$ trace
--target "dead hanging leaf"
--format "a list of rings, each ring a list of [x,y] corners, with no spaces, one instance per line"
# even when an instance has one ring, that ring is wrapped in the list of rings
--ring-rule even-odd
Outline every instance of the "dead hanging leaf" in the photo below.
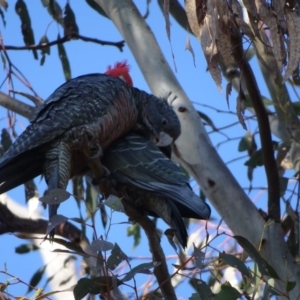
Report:
[[[247,130],[247,127],[245,123],[243,115],[244,115],[245,111],[245,99],[240,92],[237,98],[236,112],[237,112],[238,119],[243,128],[243,129]]]
[[[272,2],[272,7],[275,12],[277,16],[278,24],[279,22],[280,27],[284,28],[285,26],[284,5],[285,7],[286,1],[287,0],[277,0]]]
[[[246,8],[249,14],[250,13],[257,21],[259,18],[256,5],[255,6],[255,1],[251,0],[243,0],[243,3]]]
[[[237,24],[241,32],[247,36],[252,40],[254,39],[254,36],[252,31],[249,26],[244,20],[243,13],[243,9],[239,1],[237,0],[231,0],[230,3],[231,9],[233,14],[232,15],[233,18],[235,23]]]
[[[219,57],[221,61],[225,68],[225,72],[228,74],[234,69],[236,64],[233,55],[233,51],[234,45],[232,45],[231,34],[233,34],[233,30],[234,26],[232,26],[230,18],[230,13],[226,2],[222,1],[217,1],[217,9],[219,16],[219,26],[217,26],[216,40],[216,44],[218,49]]]
[[[207,11],[206,6],[207,0],[202,0],[198,1],[192,0],[186,0],[185,3],[185,8],[188,19],[189,24],[191,29],[195,36],[199,39],[199,29],[203,24],[204,19]]]
[[[204,25],[200,29],[200,40],[203,51],[208,64],[208,69],[212,76],[219,90],[221,90],[221,83],[222,81],[221,72],[219,68],[219,59],[218,50],[216,42],[219,30],[218,23],[218,16],[217,11],[215,6],[214,8],[212,1],[208,1],[206,7],[207,5],[207,12],[204,21]]]
[[[219,60],[217,55],[214,55],[208,63],[208,69],[217,86],[219,90],[222,90],[221,86],[222,80],[221,72],[218,64]]]
[[[229,110],[229,97],[231,93],[232,89],[232,82],[229,82],[226,86],[226,100],[228,107]]]
[[[285,81],[292,75],[294,70],[297,68],[299,60],[300,50],[300,38],[298,32],[299,34],[300,28],[300,18],[297,13],[296,11],[293,11],[288,8],[285,7],[286,24],[287,26],[288,33],[289,39],[288,46],[288,50],[287,52],[289,53],[287,69],[283,78],[283,81]]]
[[[185,48],[185,50],[188,50],[192,55],[194,65],[196,68],[195,59],[195,54],[191,45],[189,35],[187,35],[186,43]]]
[[[268,27],[270,31],[273,47],[273,53],[280,71],[281,71],[286,60],[286,53],[284,45],[282,32],[278,26],[277,18],[267,5],[262,3],[259,8],[259,14],[262,20]]]
[[[192,31],[200,42],[208,65],[208,69],[212,76],[219,89],[221,89],[221,72],[218,65],[217,47],[215,42],[217,34],[218,15],[214,6],[213,5],[212,1],[198,0],[185,0],[185,7],[188,19],[188,21]]]

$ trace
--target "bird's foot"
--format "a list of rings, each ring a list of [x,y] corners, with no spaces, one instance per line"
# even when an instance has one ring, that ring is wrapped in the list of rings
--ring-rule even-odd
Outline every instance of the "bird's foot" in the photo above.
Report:
[[[104,174],[102,177],[98,178],[93,175],[95,174],[92,174],[92,184],[94,185],[115,187],[116,186],[116,182],[110,176],[110,172],[107,168],[103,166]]]

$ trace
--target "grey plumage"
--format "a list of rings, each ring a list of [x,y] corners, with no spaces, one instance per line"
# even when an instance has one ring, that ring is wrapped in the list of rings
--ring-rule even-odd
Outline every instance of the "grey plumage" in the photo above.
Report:
[[[88,171],[92,171],[94,178],[101,178],[105,173],[100,161],[102,153],[113,141],[130,131],[142,132],[146,137],[155,138],[163,131],[174,139],[180,135],[180,124],[176,115],[166,102],[154,96],[127,85],[123,80],[104,74],[91,74],[75,78],[60,86],[45,102],[38,110],[30,124],[16,140],[0,160],[0,193],[3,193],[39,175],[44,174],[49,189],[59,188],[65,189],[69,179],[74,176],[84,175]],[[49,218],[56,214],[58,206],[54,205],[49,208]]]
[[[182,246],[186,248],[187,242],[187,232],[182,217],[200,219],[209,219],[211,211],[207,203],[202,200],[192,191],[187,178],[175,164],[160,151],[153,143],[141,136],[133,134],[129,134],[124,137],[117,140],[109,147],[105,150],[102,160],[103,165],[110,171],[110,176],[102,181],[98,186],[100,190],[106,198],[110,195],[114,195],[129,202],[142,212],[161,217],[168,225],[177,230],[176,235]]]

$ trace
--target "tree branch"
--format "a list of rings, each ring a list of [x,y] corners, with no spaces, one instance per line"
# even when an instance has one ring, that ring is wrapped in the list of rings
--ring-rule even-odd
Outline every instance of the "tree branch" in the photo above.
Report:
[[[175,77],[157,43],[155,37],[131,0],[93,0],[99,4],[114,23],[122,35],[135,58],[143,74],[153,93],[159,96],[171,93],[168,99],[180,119],[183,134],[175,142],[176,153],[173,157],[184,166],[196,180],[207,197],[233,232],[237,235],[243,236],[255,245],[259,245],[263,237],[265,241],[261,248],[261,254],[275,269],[277,273],[290,280],[300,282],[300,275],[295,273],[295,260],[291,254],[283,238],[283,232],[279,224],[273,223],[265,227],[265,222],[257,210],[223,162],[213,146],[197,113]],[[290,293],[290,297],[296,299],[300,293],[300,283]],[[286,285],[283,281],[279,283],[281,291],[286,292]]]
[[[59,44],[63,44],[63,43],[71,41],[73,39],[79,39],[86,42],[90,42],[104,46],[114,46],[118,48],[122,53],[124,45],[124,41],[115,42],[105,41],[94,38],[87,37],[74,33],[70,34],[72,35],[65,36],[56,40],[46,43],[34,45],[22,46],[17,46],[5,45],[5,50],[37,50],[42,49],[53,46]]]
[[[176,300],[177,298],[173,287],[171,281],[166,262],[165,256],[160,244],[160,239],[158,235],[154,223],[146,216],[148,215],[143,215],[139,212],[131,205],[124,200],[122,202],[126,213],[130,219],[136,221],[144,230],[149,242],[149,247],[152,254],[153,262],[156,263],[161,263],[154,268],[154,274],[158,282],[160,288],[165,299]]]
[[[32,219],[22,218],[17,216],[9,210],[7,206],[0,202],[0,235],[7,233],[13,233],[18,232],[22,233],[39,234],[45,235],[46,230],[48,225],[48,221],[43,219]],[[66,238],[73,242],[80,245],[83,241],[86,246],[88,242],[86,238],[79,229],[72,224],[68,222],[63,223],[56,227],[56,234]]]
[[[36,109],[36,107],[31,106],[24,103],[18,100],[7,95],[0,91],[0,105],[5,108],[14,112],[26,118],[31,119],[33,116]]]
[[[257,119],[260,134],[260,138],[262,149],[262,153],[268,186],[268,216],[277,222],[280,222],[280,184],[277,166],[275,158],[268,115],[262,100],[261,95],[253,72],[248,62],[245,58],[242,46],[242,40],[241,36],[232,37],[233,42],[236,46],[233,54],[240,67],[242,77],[242,81],[244,81],[253,105]]]

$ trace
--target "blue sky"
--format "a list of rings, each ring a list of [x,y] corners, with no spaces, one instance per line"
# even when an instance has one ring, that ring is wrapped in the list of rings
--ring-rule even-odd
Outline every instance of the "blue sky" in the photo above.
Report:
[[[188,34],[171,18],[171,42],[174,54],[177,71],[176,76],[187,94],[197,109],[208,115],[213,121],[216,127],[222,127],[238,121],[235,114],[219,113],[214,110],[204,107],[200,104],[208,105],[224,111],[229,111],[225,97],[226,81],[222,83],[223,92],[219,92],[206,68],[206,63],[200,46],[196,39],[190,36],[192,46],[196,55],[196,66],[194,66],[192,55],[184,49]],[[107,66],[126,59],[131,66],[131,74],[135,86],[146,91],[150,91],[132,55],[125,44],[123,53],[114,47],[96,45],[79,41],[73,41],[65,44],[66,51],[71,65],[72,77],[89,73],[104,72]],[[31,51],[8,51],[10,59],[23,73],[40,96],[45,99],[65,80],[57,52],[56,45],[51,50],[51,55],[46,57],[46,63],[41,67],[39,61],[34,60]],[[6,263],[8,272],[28,282],[33,273],[44,264],[37,253],[23,255],[14,254],[15,247],[25,242],[10,235],[0,236],[0,270],[4,270],[4,263]],[[74,11],[81,35],[111,41],[118,41],[122,38],[111,21],[102,17],[88,6],[84,1],[69,1]],[[47,30],[47,36],[50,41],[55,40],[59,31],[63,35],[62,29],[52,19],[40,1],[26,1],[30,13],[36,44]],[[156,36],[157,40],[173,70],[175,70],[171,52],[171,47],[166,34],[164,18],[155,0],[150,4],[150,14],[147,21]],[[118,243],[126,254],[130,256],[150,256],[145,237],[143,234],[143,244],[133,251],[133,239],[126,236],[127,224],[113,225],[109,237],[109,241]],[[7,24],[5,28],[0,20],[0,27],[4,45],[16,45],[20,46],[24,44],[20,28],[20,21],[14,10],[14,6],[10,5],[5,16]],[[225,163],[247,153],[237,153],[239,139],[246,133],[239,124],[224,130],[231,140],[217,149]],[[249,183],[244,165],[245,159],[241,159],[229,164],[230,169],[243,187],[248,187]],[[69,217],[78,216],[78,211],[74,200],[70,199],[61,206],[58,212]],[[266,183],[262,168],[255,170],[253,186],[264,187]],[[8,193],[11,198],[24,205],[24,188],[20,187]],[[194,291],[185,284],[178,287],[178,295],[186,299]],[[21,296],[27,289],[20,284],[10,287],[10,293]],[[18,116],[16,127],[18,134],[27,126],[28,121]],[[1,129],[8,127],[5,109],[0,108]],[[226,140],[225,136],[214,132],[211,136],[214,145]],[[14,85],[15,90],[29,92],[24,85],[15,78]],[[127,220],[126,216],[114,212],[113,223],[122,222]],[[235,111],[236,103],[236,93],[232,92],[229,103],[231,111]],[[166,254],[171,255],[176,254],[163,237],[163,244]],[[256,75],[263,95],[267,95],[261,75],[256,71]],[[136,1],[143,15],[146,10],[146,1]],[[256,200],[261,208],[265,209],[265,197],[259,196]],[[246,121],[249,130],[253,132],[257,130],[255,122]],[[39,186],[41,195],[45,189],[45,184],[43,180]],[[213,215],[214,219],[213,223],[218,223],[219,217],[214,210]],[[98,230],[99,235],[105,233],[100,222]],[[257,196],[258,190],[254,190],[249,196],[253,198]],[[1,91],[7,93],[7,85],[3,84]],[[164,222],[159,222],[159,228],[166,229]],[[6,77],[6,71],[2,68],[2,80]],[[253,59],[253,65],[257,71],[257,61]],[[199,191],[194,182],[192,184],[197,194]],[[148,277],[140,275],[142,283]],[[63,8],[65,1],[58,1]],[[47,210],[42,213],[47,219]],[[4,277],[0,275],[0,281],[4,282]],[[211,128],[207,126],[207,130],[211,133]],[[27,99],[21,99],[30,104]],[[133,265],[140,263],[136,260]],[[196,228],[192,227],[190,233]],[[41,182],[37,178],[36,183]]]

